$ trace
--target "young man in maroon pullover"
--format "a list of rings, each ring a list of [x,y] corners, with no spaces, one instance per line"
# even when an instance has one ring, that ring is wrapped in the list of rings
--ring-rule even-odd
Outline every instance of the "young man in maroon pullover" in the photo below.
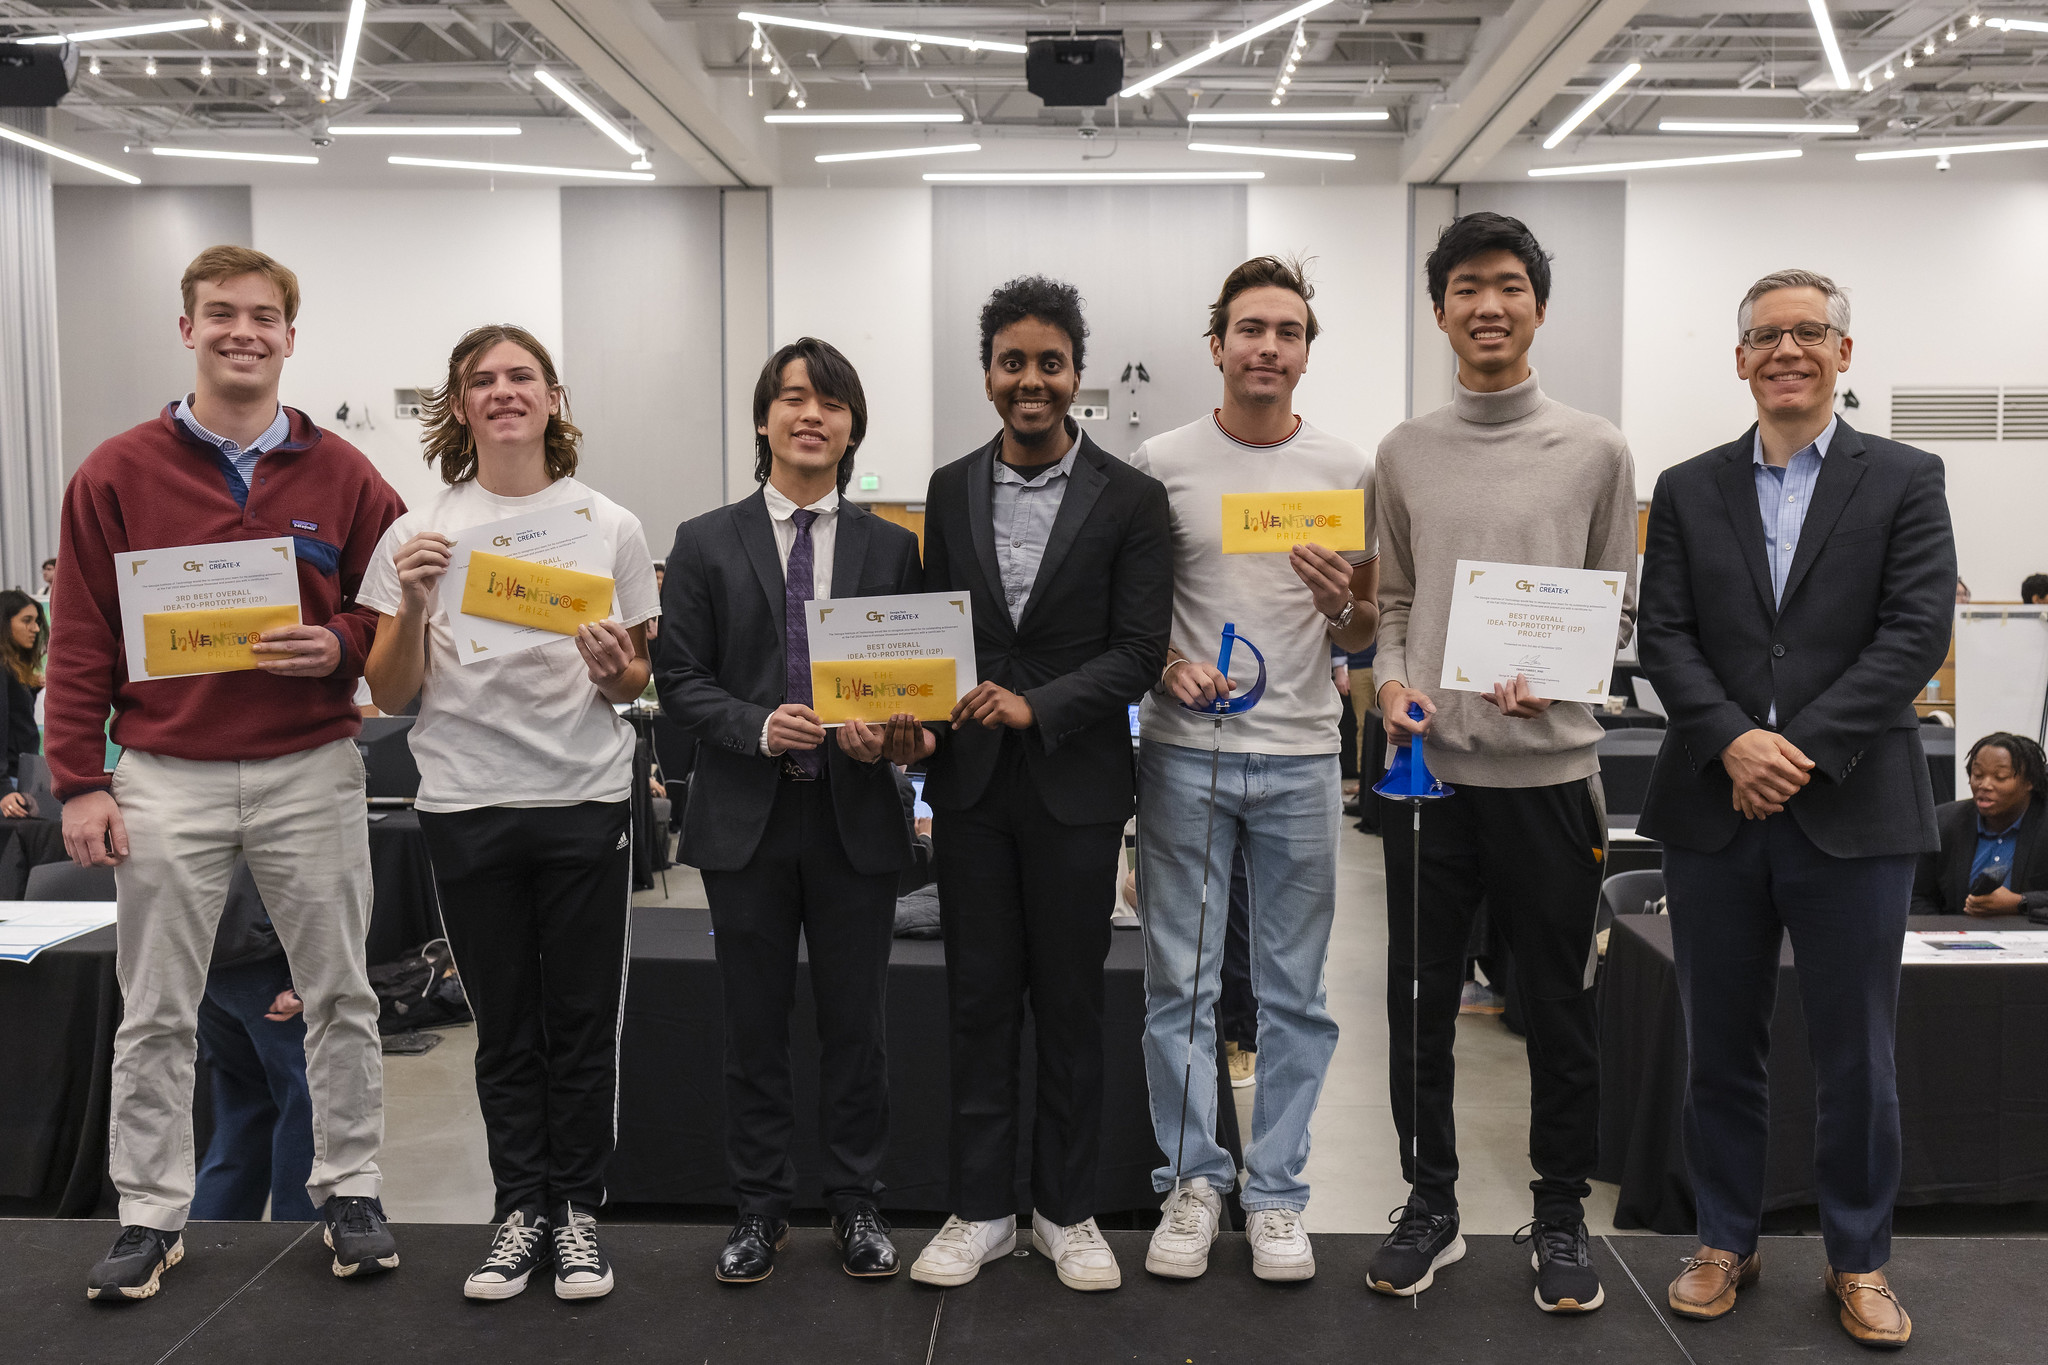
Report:
[[[404,506],[361,453],[277,401],[281,367],[293,348],[299,284],[291,271],[252,249],[222,246],[203,252],[184,272],[181,335],[198,362],[194,392],[94,450],[66,488],[47,702],[47,749],[67,850],[80,866],[114,866],[119,899],[117,973],[125,1007],[113,1060],[110,1172],[119,1193],[120,1236],[88,1278],[88,1298],[147,1299],[179,1259],[194,1183],[191,1107],[196,1020],[233,863],[245,856],[286,953],[304,1009],[316,1152],[307,1192],[322,1212],[337,1276],[389,1270],[399,1261],[378,1200],[382,1113],[378,1008],[362,956],[372,897],[354,687],[371,644],[377,615],[352,600],[376,542]],[[126,667],[117,561],[139,550],[287,537],[294,540],[302,624],[263,633],[257,670],[136,680]],[[104,766],[108,712],[114,741],[125,750],[112,774]]]

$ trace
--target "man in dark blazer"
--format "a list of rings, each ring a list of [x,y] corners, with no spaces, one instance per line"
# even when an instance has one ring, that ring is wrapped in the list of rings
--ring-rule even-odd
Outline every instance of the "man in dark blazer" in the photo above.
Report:
[[[1832,414],[1836,378],[1850,363],[1849,303],[1830,279],[1807,271],[1781,271],[1752,285],[1738,311],[1737,369],[1757,400],[1758,424],[1738,440],[1665,471],[1651,502],[1639,621],[1641,661],[1670,715],[1638,830],[1663,844],[1675,954],[1692,1064],[1683,1125],[1702,1245],[1667,1295],[1675,1313],[1719,1318],[1757,1276],[1768,1111],[1767,1050],[1782,934],[1791,937],[1819,1089],[1815,1163],[1829,1286],[1851,1338],[1873,1346],[1903,1346],[1912,1324],[1884,1277],[1902,1148],[1893,1054],[1898,983],[1916,856],[1937,844],[1931,787],[1912,701],[1941,662],[1949,640],[1956,561],[1941,460],[1926,452],[1856,431]]]
[[[819,1034],[822,1183],[849,1275],[892,1276],[898,1263],[874,1204],[888,1129],[884,998],[897,880],[913,856],[887,753],[916,757],[904,744],[930,736],[903,717],[887,728],[851,722],[832,735],[812,708],[803,605],[807,600],[917,592],[920,576],[915,536],[842,498],[867,421],[859,376],[836,348],[806,337],[779,350],[764,369],[754,396],[759,492],[681,525],[668,562],[654,676],[663,708],[698,745],[681,835],[681,858],[701,870],[711,908],[724,1001],[728,1164],[740,1216],[716,1266],[719,1280],[748,1283],[768,1277],[786,1237],[796,1178],[788,1150],[794,1123],[788,1030],[800,932],[807,947]]]
[[[1071,1289],[1115,1289],[1121,1273],[1093,1218],[1101,1122],[1103,973],[1125,824],[1134,809],[1134,768],[1127,709],[1157,677],[1166,652],[1172,597],[1170,522],[1164,486],[1099,449],[1066,415],[1077,393],[1087,335],[1079,296],[1070,285],[1032,276],[1003,285],[982,310],[982,361],[988,394],[1004,425],[992,442],[933,474],[925,511],[925,589],[971,593],[980,683],[961,701],[930,765],[925,795],[933,809],[938,883],[948,968],[952,1097],[950,1219],[913,1266],[913,1278],[936,1285],[960,1285],[1016,1246],[1019,1042],[1027,993],[1034,1018],[1037,1067],[1032,1143],[1032,1242]]]
[[[1962,766],[1972,795],[1937,810],[1940,848],[1921,856],[1916,874],[1912,910],[1917,915],[2027,916],[2048,921],[2048,762],[2036,740],[2007,732],[1994,732],[1973,743]],[[1986,890],[1972,891],[1981,880]]]

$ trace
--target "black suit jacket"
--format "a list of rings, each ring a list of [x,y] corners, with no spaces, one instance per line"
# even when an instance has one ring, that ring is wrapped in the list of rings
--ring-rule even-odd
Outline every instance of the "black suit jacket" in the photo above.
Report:
[[[1121,822],[1132,813],[1135,785],[1127,707],[1156,682],[1163,666],[1172,618],[1172,550],[1167,494],[1162,483],[1101,450],[1084,435],[1021,621],[1010,621],[996,557],[993,526],[993,469],[1001,439],[934,472],[926,501],[925,590],[971,592],[979,676],[1021,694],[1031,706],[1036,723],[1022,735],[1027,768],[1049,813],[1063,825]],[[1004,735],[972,722],[956,731],[944,730],[929,766],[925,800],[935,808],[966,809],[983,799]]]
[[[699,745],[680,832],[682,860],[703,870],[736,871],[749,864],[767,823],[776,795],[780,760],[760,753],[760,736],[768,715],[786,700],[784,577],[764,496],[756,494],[680,525],[667,565],[662,602],[663,627],[654,645],[654,678],[664,711]],[[826,752],[839,833],[849,862],[862,873],[899,872],[911,864],[911,843],[889,763],[854,762],[828,736]],[[839,507],[831,581],[834,598],[918,592],[921,580],[915,535],[873,515],[842,497]]]
[[[1775,607],[1753,472],[1754,427],[1739,440],[1664,471],[1652,496],[1637,634],[1642,664],[1669,712],[1669,725],[1637,828],[1647,837],[1708,853],[1726,846],[1742,822],[1719,756],[1730,740],[1765,724],[1775,699],[1778,730],[1816,764],[1808,783],[1785,808],[1814,845],[1836,858],[1916,853],[1937,847],[1931,786],[1912,701],[1942,663],[1951,633],[1956,560],[1941,460],[1929,452],[1861,433],[1841,422],[1820,470],[1780,604]]]
[[[1977,843],[1977,813],[1973,800],[1962,800],[1942,806],[1937,815],[1940,840],[1939,850],[1922,854],[1916,874],[1911,913],[1925,915],[1963,915]],[[2048,911],[2048,794],[2037,793],[2022,816],[2016,841],[2010,887],[2022,895],[2024,903],[2019,913],[2032,915]]]

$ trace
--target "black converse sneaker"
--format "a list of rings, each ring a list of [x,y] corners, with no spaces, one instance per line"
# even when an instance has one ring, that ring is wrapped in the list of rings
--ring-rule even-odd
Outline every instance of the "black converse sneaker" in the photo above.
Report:
[[[466,1298],[491,1301],[513,1298],[524,1291],[532,1273],[549,1261],[550,1248],[547,1238],[548,1223],[545,1217],[525,1211],[514,1211],[497,1228],[491,1248],[483,1263],[465,1281],[463,1292]]]
[[[1590,1312],[1604,1303],[1604,1290],[1590,1261],[1588,1233],[1582,1220],[1566,1223],[1535,1220],[1515,1234],[1515,1243],[1532,1242],[1532,1266],[1538,1274],[1534,1296],[1537,1304],[1546,1313]]]
[[[338,1196],[329,1197],[321,1209],[326,1226],[323,1235],[326,1245],[334,1251],[333,1274],[344,1278],[374,1274],[397,1267],[399,1260],[394,1238],[390,1232],[379,1200],[374,1197]]]
[[[1369,1287],[1381,1293],[1397,1296],[1412,1296],[1432,1287],[1435,1270],[1461,1260],[1467,1248],[1459,1232],[1459,1219],[1456,1214],[1432,1215],[1417,1201],[1390,1212],[1388,1221],[1396,1225],[1372,1257],[1368,1274]]]
[[[147,1299],[159,1292],[161,1272],[181,1262],[184,1254],[181,1234],[176,1231],[164,1231],[137,1225],[124,1226],[107,1254],[89,1272],[87,1293],[88,1299]]]
[[[598,1240],[594,1216],[566,1203],[558,1208],[556,1221],[552,1229],[556,1297],[566,1300],[596,1298],[608,1295],[614,1288],[614,1274]]]

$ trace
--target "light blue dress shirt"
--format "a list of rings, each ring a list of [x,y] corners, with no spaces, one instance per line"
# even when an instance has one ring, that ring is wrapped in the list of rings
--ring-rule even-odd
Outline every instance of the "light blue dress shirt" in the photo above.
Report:
[[[1020,622],[1037,576],[1049,538],[1064,497],[1079,447],[1079,434],[1077,430],[1064,457],[1028,480],[998,458],[994,461],[992,515],[997,562],[1009,615],[1014,625]]]
[[[253,486],[253,474],[260,455],[285,443],[289,436],[290,424],[285,410],[280,406],[272,423],[246,447],[239,446],[232,440],[212,432],[199,423],[192,410],[193,395],[189,395],[179,403],[174,416],[196,437],[215,447],[230,463],[241,477],[245,492]]]
[[[1765,537],[1775,605],[1780,605],[1819,473],[1840,419],[1834,417],[1817,439],[1796,453],[1784,468],[1771,465],[1764,458],[1760,428],[1753,440],[1754,481]],[[1777,722],[1775,700],[1767,718],[1773,726]]]

